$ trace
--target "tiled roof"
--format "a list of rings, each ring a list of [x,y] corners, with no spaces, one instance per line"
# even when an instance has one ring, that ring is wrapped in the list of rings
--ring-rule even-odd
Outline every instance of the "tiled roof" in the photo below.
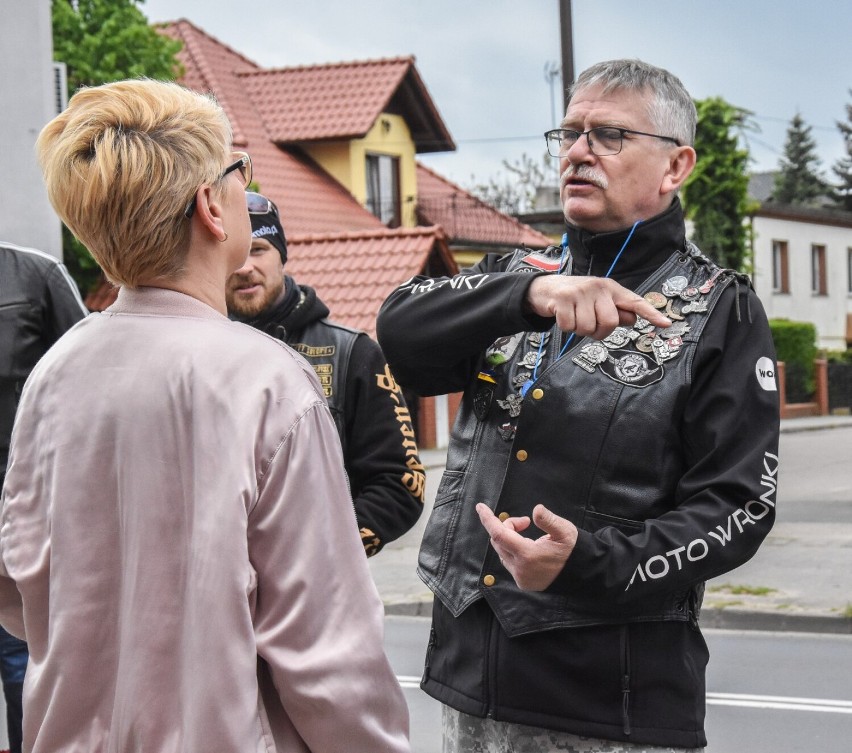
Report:
[[[455,275],[457,268],[440,227],[417,227],[352,233],[296,235],[288,237],[288,260],[285,270],[298,281],[313,286],[330,310],[332,319],[347,326],[365,331],[374,337],[376,316],[383,301],[394,288],[412,276],[423,273],[428,265],[430,275]],[[101,284],[86,297],[85,304],[91,311],[102,311],[115,301],[117,289],[104,279]]]
[[[254,178],[263,193],[273,199],[279,208],[287,233],[322,232],[340,232],[384,227],[380,221],[360,205],[348,191],[298,151],[279,148],[271,141],[253,101],[238,74],[260,70],[255,64],[184,19],[162,27],[163,32],[181,40],[185,47],[178,55],[185,69],[181,82],[196,90],[213,92],[229,117],[234,131],[234,147],[248,151],[253,156]]]
[[[412,61],[411,57],[361,63],[342,63],[334,65],[311,66],[272,70],[242,76],[241,79],[264,121],[269,138],[278,143],[286,143],[336,139],[341,140],[364,137],[371,128],[399,85]]]
[[[390,103],[403,99],[406,92],[410,102],[418,102],[421,106],[405,108],[406,120],[412,129],[418,151],[447,151],[455,147],[414,67],[414,57],[389,59],[318,65],[244,73],[239,75],[263,120],[271,140],[279,144],[328,140],[345,140],[364,137],[373,126],[381,113],[389,109],[398,110]],[[418,143],[418,130],[428,134]],[[422,113],[426,113],[429,123],[420,122]]]
[[[770,198],[774,187],[777,171],[766,171],[762,172],[752,173],[749,175],[748,192],[749,197],[761,202],[766,201]]]
[[[174,23],[159,26],[160,32],[183,42],[183,48],[177,56],[184,67],[184,73],[180,80],[184,85],[201,92],[213,92],[225,111],[232,125],[234,145],[244,148],[249,141],[240,128],[240,108],[244,103],[235,75],[239,72],[259,70],[259,66],[225,44],[202,31],[184,18]]]
[[[431,275],[455,274],[457,269],[440,228],[418,227],[371,232],[296,236],[288,241],[288,261],[285,269],[298,281],[312,286],[330,309],[332,319],[351,327],[364,330],[374,337],[376,316],[383,301],[394,288],[412,276],[424,273],[427,263]]]
[[[373,334],[378,307],[394,286],[427,268],[432,275],[453,274],[457,267],[448,249],[449,240],[488,246],[547,245],[547,237],[486,205],[423,166],[418,166],[420,227],[389,230],[294,144],[298,139],[351,138],[366,132],[382,111],[402,112],[420,151],[455,148],[411,58],[266,71],[184,19],[161,27],[163,32],[185,43],[179,57],[186,70],[180,82],[196,90],[213,92],[231,120],[235,146],[252,154],[258,188],[277,203],[288,238],[289,258],[286,270],[298,280],[315,287],[337,321]],[[91,310],[103,310],[115,299],[115,290],[106,280],[85,299]]]
[[[184,19],[164,27],[164,32],[182,40],[185,46],[179,56],[186,71],[181,81],[195,89],[214,92],[233,122],[235,146],[251,152],[255,166],[255,178],[262,192],[277,202],[287,234],[336,232],[382,229],[382,223],[356,201],[354,197],[295,146],[296,141],[363,136],[386,106],[405,113],[415,139],[425,145],[420,151],[455,147],[417,71],[412,57],[300,67],[266,71]],[[451,243],[484,247],[547,246],[549,238],[486,204],[424,166],[418,165],[418,202],[420,222],[424,225],[442,225]]]
[[[424,224],[441,225],[454,244],[462,244],[512,247],[521,245],[544,248],[553,241],[545,235],[488,205],[460,187],[439,175],[418,162],[417,169],[418,189],[417,208],[418,216]]]

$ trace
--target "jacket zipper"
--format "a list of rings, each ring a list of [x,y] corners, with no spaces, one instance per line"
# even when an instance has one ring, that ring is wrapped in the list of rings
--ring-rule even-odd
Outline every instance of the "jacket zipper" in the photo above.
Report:
[[[436,643],[436,634],[434,626],[430,628],[430,634],[427,647],[424,668],[424,679],[428,679],[431,662],[432,653]]]
[[[630,658],[629,635],[629,624],[624,624],[621,630],[622,678],[621,676],[623,729],[624,734],[630,736],[631,730],[629,713],[630,687]]]
[[[486,717],[493,720],[494,709],[496,694],[496,684],[494,680],[496,676],[495,668],[496,660],[496,652],[493,638],[496,620],[496,615],[489,609],[488,611],[490,616],[486,641],[486,649],[485,656],[487,657],[484,669],[485,672],[484,685],[487,695],[487,706]]]

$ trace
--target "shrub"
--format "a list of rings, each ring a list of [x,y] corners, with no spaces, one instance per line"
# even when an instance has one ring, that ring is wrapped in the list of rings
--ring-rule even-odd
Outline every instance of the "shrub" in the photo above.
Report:
[[[852,364],[852,348],[848,348],[845,350],[832,350],[826,351],[825,356],[829,363],[839,363]]]
[[[769,323],[777,354],[778,360],[784,362],[787,388],[787,399],[791,402],[801,402],[809,400],[815,390],[813,361],[817,357],[816,336],[816,329],[813,324],[805,322],[796,322],[784,319],[772,319]]]

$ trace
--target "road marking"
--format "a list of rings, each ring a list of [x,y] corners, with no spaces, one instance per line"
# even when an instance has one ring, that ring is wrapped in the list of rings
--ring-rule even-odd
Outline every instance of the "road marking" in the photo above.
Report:
[[[831,713],[852,714],[852,701],[791,697],[742,694],[720,693],[709,692],[706,696],[708,705],[732,706],[765,709],[773,709]],[[417,676],[396,676],[403,689],[419,689],[421,677]]]
[[[803,711],[852,714],[852,701],[788,697],[722,693],[706,693],[707,703],[713,705],[738,706],[753,708],[793,710]]]

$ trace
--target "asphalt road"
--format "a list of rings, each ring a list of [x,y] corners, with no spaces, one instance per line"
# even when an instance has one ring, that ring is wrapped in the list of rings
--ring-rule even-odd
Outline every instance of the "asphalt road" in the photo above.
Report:
[[[852,737],[852,636],[708,630],[704,632],[712,655],[708,674],[707,753],[850,753]],[[440,706],[418,688],[430,621],[421,617],[387,617],[386,622],[386,650],[403,687],[411,715],[411,740],[414,753],[441,753]]]
[[[777,519],[778,523],[815,523],[852,524],[852,427],[815,431],[807,431],[782,434],[780,439]]]

